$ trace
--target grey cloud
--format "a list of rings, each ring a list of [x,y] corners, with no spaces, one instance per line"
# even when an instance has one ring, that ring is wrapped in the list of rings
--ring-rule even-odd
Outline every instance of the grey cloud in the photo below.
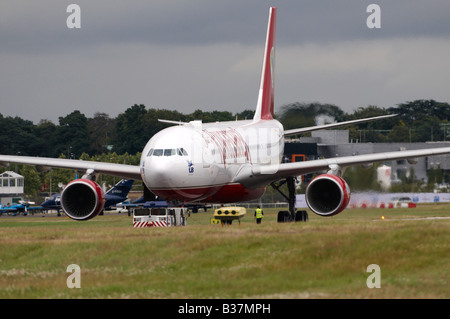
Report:
[[[135,103],[145,103],[148,107],[177,108],[183,112],[191,112],[196,108],[225,109],[236,112],[245,107],[252,108],[256,100],[269,5],[278,6],[277,27],[277,66],[276,103],[310,100],[335,103],[343,107],[354,107],[380,103],[389,106],[415,98],[414,92],[423,92],[424,97],[450,100],[447,90],[443,88],[450,80],[439,70],[447,70],[446,52],[440,54],[432,61],[422,58],[427,50],[418,50],[421,44],[447,49],[442,43],[450,39],[450,2],[443,0],[422,1],[418,0],[344,0],[340,1],[294,0],[265,1],[257,0],[229,0],[225,1],[183,0],[132,1],[78,0],[64,1],[50,0],[5,1],[0,4],[0,113],[38,121],[42,118],[56,119],[78,108],[91,117],[95,111],[107,112],[113,117]],[[72,31],[66,27],[66,8],[72,2],[81,6],[82,29]],[[366,27],[366,8],[369,3],[378,3],[381,7],[382,29],[372,30]],[[408,70],[404,61],[408,61],[431,77],[439,78],[439,85],[432,87],[421,79],[408,78],[419,74]],[[408,44],[410,38],[412,52],[401,50],[395,42]],[[390,66],[379,76],[373,73],[386,65]],[[379,86],[382,97],[372,93],[374,86]],[[337,65],[324,73],[322,65]],[[358,52],[351,62],[345,55]],[[402,68],[392,66],[392,61],[399,61]],[[365,51],[378,49],[377,54]],[[313,58],[323,56],[323,62]],[[383,83],[397,83],[389,87]]]

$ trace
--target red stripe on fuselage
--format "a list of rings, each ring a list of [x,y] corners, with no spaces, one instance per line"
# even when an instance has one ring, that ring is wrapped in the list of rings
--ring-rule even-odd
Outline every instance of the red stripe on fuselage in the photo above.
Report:
[[[221,186],[204,187],[194,188],[183,188],[175,189],[177,188],[165,189],[150,189],[154,194],[166,200],[176,200],[189,202],[194,201],[217,203],[229,203],[254,200],[259,198],[265,193],[265,188],[248,189],[240,184],[228,184]]]

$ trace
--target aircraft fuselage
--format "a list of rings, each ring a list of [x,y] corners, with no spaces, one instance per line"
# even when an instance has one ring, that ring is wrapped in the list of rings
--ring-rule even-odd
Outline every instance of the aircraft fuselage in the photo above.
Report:
[[[283,127],[277,120],[262,120],[258,121],[248,120],[204,124],[199,121],[194,121],[187,124],[166,128],[155,135],[150,139],[143,151],[140,164],[142,178],[147,187],[156,195],[167,200],[214,202],[224,203],[251,200],[259,198],[265,191],[264,187],[249,189],[238,183],[233,182],[234,177],[242,170],[256,164],[262,165],[279,163],[282,157],[284,145]]]

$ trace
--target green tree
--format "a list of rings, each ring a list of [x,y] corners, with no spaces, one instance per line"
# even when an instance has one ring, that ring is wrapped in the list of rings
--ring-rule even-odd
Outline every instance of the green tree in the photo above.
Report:
[[[385,119],[378,121],[372,121],[352,126],[349,127],[351,140],[358,140],[363,143],[370,142],[387,142],[387,138],[386,136],[394,126],[398,123],[398,119],[395,118],[391,119]],[[357,109],[354,113],[348,116],[348,120],[354,120],[363,118],[367,118],[379,116],[386,115],[390,114],[388,110],[372,105],[365,107],[361,107]]]
[[[205,112],[201,110],[197,109],[192,113],[188,115],[189,120],[202,120],[203,123],[207,123],[219,121],[231,121],[235,119],[232,114],[231,112],[225,111],[219,111]]]
[[[291,129],[295,128],[313,126],[317,124],[316,120],[320,117],[328,119],[328,122],[341,121],[345,118],[344,112],[338,107],[331,104],[309,103],[301,103],[297,102],[282,106],[280,112],[277,113],[277,117],[283,125],[285,129]]]
[[[33,155],[39,152],[40,142],[34,131],[34,125],[31,121],[27,121],[17,117],[3,117],[0,113],[0,154],[23,155]]]
[[[399,114],[399,119],[403,122],[405,126],[411,129],[411,142],[420,142],[445,140],[444,132],[441,128],[440,123],[448,123],[450,120],[450,104],[433,100],[417,100],[399,104],[396,108],[390,108],[388,112]]]
[[[54,157],[58,155],[55,151],[55,145],[57,138],[57,133],[56,135],[57,127],[55,124],[50,121],[46,120],[41,120],[34,128],[35,133],[39,140],[39,148],[38,152],[30,155],[35,155],[47,157]]]
[[[430,168],[427,173],[427,180],[428,178],[427,186],[433,188],[436,184],[440,184],[443,182],[444,176],[443,172],[439,164],[436,168],[436,166],[430,167]]]
[[[241,112],[235,114],[235,117],[239,118],[237,119],[240,120],[249,120],[253,119],[255,112],[255,110],[248,110],[248,109]]]
[[[406,142],[404,143],[410,142],[410,141],[412,137],[411,133],[411,129],[407,127],[404,125],[397,125],[392,128],[392,129],[387,135],[387,142]]]
[[[366,191],[370,190],[377,191],[381,191],[382,189],[380,184],[377,180],[377,172],[378,164],[374,164],[371,168],[364,168],[359,165],[355,166],[351,166],[346,169],[343,175],[343,177],[349,185],[352,191]]]
[[[115,137],[115,132],[116,120],[110,118],[108,114],[104,113],[96,112],[93,118],[88,118],[87,126],[89,134],[89,149],[84,151],[90,154],[94,154],[101,153],[107,151]]]
[[[56,141],[55,150],[56,152],[65,154],[69,158],[77,158],[84,152],[89,150],[90,141],[89,140],[88,121],[85,115],[76,110],[65,117],[59,117],[59,125],[56,131]]]
[[[48,187],[52,186],[51,192],[53,193],[60,192],[65,185],[76,178],[77,172],[73,170],[52,168],[52,169],[45,173],[44,178],[45,183]],[[62,152],[58,158],[66,158],[66,155]]]
[[[23,166],[20,170],[20,174],[24,177],[24,192],[26,196],[29,196],[34,199],[36,198],[42,185],[40,177],[34,166],[30,166],[24,165]]]
[[[117,118],[115,138],[113,142],[115,151],[121,153],[134,153],[141,151],[151,136],[151,128],[147,122],[148,118],[146,116],[147,112],[144,105],[139,105],[135,104],[123,113],[119,114]]]

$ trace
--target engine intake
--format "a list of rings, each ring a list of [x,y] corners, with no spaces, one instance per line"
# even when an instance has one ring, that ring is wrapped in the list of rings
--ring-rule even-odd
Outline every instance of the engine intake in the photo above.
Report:
[[[350,189],[347,183],[342,178],[335,175],[328,174],[324,174],[318,176],[310,182],[306,190],[306,196],[305,194],[306,201],[310,209],[315,213],[321,216],[332,216],[337,214],[346,208],[350,200]]]
[[[103,191],[97,183],[88,179],[78,179],[69,183],[64,189],[61,194],[61,205],[66,214],[71,218],[75,220],[87,220],[96,216],[103,208],[105,200]]]

